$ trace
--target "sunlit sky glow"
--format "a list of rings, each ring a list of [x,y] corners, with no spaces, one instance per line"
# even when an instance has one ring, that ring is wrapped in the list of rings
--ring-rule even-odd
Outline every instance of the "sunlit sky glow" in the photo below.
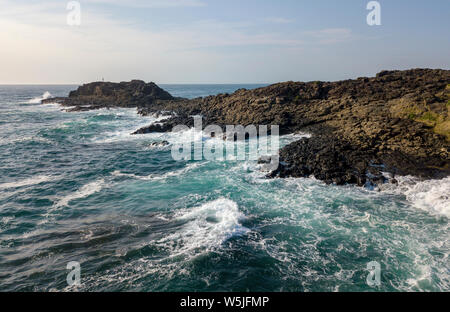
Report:
[[[81,0],[81,26],[70,26],[66,24],[68,0],[0,0],[0,84],[24,84],[81,83],[100,80],[119,81],[138,79],[160,83],[267,83],[291,80],[307,81],[318,80],[334,80],[370,76],[384,69],[401,69],[423,67],[450,69],[450,0],[388,0],[380,1],[382,9],[382,25],[369,27],[366,22],[368,0],[358,0],[141,0]]]

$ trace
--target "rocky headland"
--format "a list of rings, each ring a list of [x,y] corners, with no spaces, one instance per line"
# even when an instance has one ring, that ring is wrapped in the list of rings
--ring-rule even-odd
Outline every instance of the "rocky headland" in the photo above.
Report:
[[[277,170],[270,173],[268,177],[302,177],[313,176],[328,183],[365,185],[366,184],[395,183],[395,175],[411,175],[427,178],[441,178],[450,175],[450,70],[415,69],[403,71],[384,71],[371,78],[363,78],[334,82],[284,82],[252,90],[241,89],[232,94],[223,94],[194,99],[175,98],[155,84],[136,80],[122,83],[97,82],[81,86],[66,98],[46,99],[44,103],[56,102],[68,107],[70,111],[97,109],[107,107],[136,107],[141,115],[164,114],[168,117],[161,123],[138,129],[134,134],[171,131],[175,125],[193,126],[193,115],[203,115],[205,125],[279,125],[281,134],[304,132],[312,134],[312,138],[304,138],[285,147],[280,152],[281,162]]]
[[[133,80],[129,82],[114,83],[110,82],[95,82],[83,85],[76,90],[70,92],[68,97],[47,99],[42,101],[42,103],[58,103],[64,106],[69,107],[68,111],[84,111],[104,108],[125,107],[123,108],[144,107],[151,106],[157,100],[174,100],[175,98],[152,82],[148,83],[138,80]]]

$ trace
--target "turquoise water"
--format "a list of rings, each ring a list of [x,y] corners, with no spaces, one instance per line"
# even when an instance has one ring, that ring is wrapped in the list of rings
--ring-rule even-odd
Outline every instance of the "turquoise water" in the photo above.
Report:
[[[62,112],[57,105],[40,105],[38,99],[46,96],[65,96],[77,86],[0,86],[0,291],[415,291],[450,291],[449,232],[450,180],[420,182],[410,177],[400,178],[400,187],[384,186],[380,191],[347,186],[328,186],[313,179],[266,180],[256,164],[250,161],[205,161],[177,162],[172,159],[170,148],[153,148],[149,145],[156,140],[182,141],[187,133],[131,136],[131,132],[154,121],[154,117],[139,117],[133,108],[73,113]],[[231,92],[241,87],[252,88],[257,86],[219,85],[167,85],[163,87],[176,96],[192,97]],[[81,286],[68,286],[66,264],[75,260],[81,264]],[[367,263],[377,261],[381,266],[381,286],[367,286]],[[282,145],[292,142],[299,136],[283,136]]]

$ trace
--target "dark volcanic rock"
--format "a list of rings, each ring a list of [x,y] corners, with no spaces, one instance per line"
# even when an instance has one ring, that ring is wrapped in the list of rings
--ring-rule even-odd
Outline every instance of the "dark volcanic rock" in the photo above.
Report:
[[[150,147],[157,148],[165,147],[170,145],[171,144],[167,141],[163,140],[164,141],[155,142],[151,143],[150,146]]]
[[[223,94],[190,100],[172,97],[155,85],[136,82],[104,85],[97,83],[84,86],[61,101],[64,105],[77,106],[80,110],[107,106],[138,107],[140,115],[157,114],[169,111],[175,114],[161,123],[140,129],[134,133],[167,132],[177,125],[193,126],[193,115],[203,115],[203,125],[215,124],[223,127],[227,125],[279,125],[281,135],[299,131],[312,133],[312,138],[292,143],[281,150],[281,165],[270,176],[291,177],[314,176],[329,183],[344,184],[349,183],[362,185],[368,183],[383,183],[382,171],[403,175],[410,174],[429,178],[447,176],[450,172],[449,142],[450,138],[450,70],[415,69],[404,71],[383,71],[375,77],[333,82],[286,82],[252,90],[241,89],[232,94]]]
[[[80,86],[77,90],[70,93],[68,98],[56,98],[44,100],[41,103],[51,103],[56,102],[66,106],[73,106],[72,111],[78,111],[96,109],[106,107],[144,107],[150,105],[158,100],[175,100],[170,94],[153,83],[148,83],[138,80],[134,80],[130,82],[113,83],[111,82],[94,82]]]
[[[160,107],[157,105],[144,108],[149,111],[155,111],[169,107],[186,118],[179,118],[174,124],[191,122],[187,116],[194,114],[203,114],[205,124],[227,125],[274,124],[279,125],[281,134],[303,131],[311,133],[314,137],[295,142],[281,150],[281,166],[270,176],[291,177],[314,176],[329,183],[344,184],[349,183],[363,185],[367,183],[378,184],[385,180],[381,173],[386,171],[401,175],[410,174],[427,178],[447,176],[450,172],[449,147],[449,129],[450,71],[444,70],[418,69],[405,71],[385,71],[372,78],[364,78],[335,82],[285,82],[253,90],[238,90],[234,94],[213,96],[175,103]]]
[[[313,176],[328,183],[335,183],[340,185],[348,183],[353,184],[364,185],[366,182],[365,172],[366,174],[369,164],[369,158],[364,152],[354,148],[350,143],[330,137],[322,137],[304,138],[282,149],[280,156],[282,160],[278,169],[270,174],[271,177],[304,177]]]
[[[193,127],[194,123],[193,118],[191,118],[187,116],[175,116],[162,121],[158,123],[153,124],[146,127],[141,128],[132,133],[132,135],[142,134],[157,133],[163,133],[172,131],[173,128],[178,125],[185,125],[189,127]]]

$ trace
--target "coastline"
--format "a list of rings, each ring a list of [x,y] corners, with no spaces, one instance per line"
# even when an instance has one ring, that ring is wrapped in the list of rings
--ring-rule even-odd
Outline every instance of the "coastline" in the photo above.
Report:
[[[137,130],[134,134],[171,131],[177,125],[193,126],[192,115],[203,115],[204,124],[214,124],[224,128],[228,124],[242,125],[261,124],[280,125],[280,134],[290,134],[298,132],[312,133],[313,138],[304,138],[281,149],[281,165],[267,176],[272,177],[303,177],[312,176],[329,184],[351,184],[375,186],[387,182],[396,184],[395,175],[410,175],[428,179],[440,179],[450,175],[449,133],[450,70],[415,69],[403,71],[382,71],[376,77],[334,82],[285,82],[251,90],[241,89],[233,93],[192,99],[176,98],[154,84],[136,80],[117,84],[101,82],[87,84],[70,93],[69,97],[44,99],[42,103],[57,103],[70,107],[69,111],[79,111],[110,107],[136,107],[141,115],[168,115],[161,122]]]
[[[215,291],[225,288],[235,292],[248,284],[251,291],[325,291],[329,290],[368,291],[365,269],[368,262],[377,260],[392,279],[380,286],[382,291],[404,291],[408,290],[437,291],[445,289],[448,265],[441,254],[447,254],[448,218],[448,179],[423,181],[410,177],[397,177],[398,186],[386,182],[377,189],[330,185],[313,178],[283,178],[267,179],[256,162],[174,161],[170,154],[170,147],[153,147],[151,143],[166,140],[173,144],[184,141],[191,132],[138,135],[129,135],[135,130],[158,121],[152,114],[146,117],[138,116],[135,108],[102,109],[86,112],[64,113],[58,104],[39,105],[33,100],[49,93],[59,97],[68,94],[71,88],[49,88],[12,93],[11,97],[4,101],[3,122],[14,122],[22,127],[16,129],[2,128],[4,137],[10,136],[2,146],[3,155],[17,155],[8,159],[3,170],[2,183],[7,183],[1,194],[4,209],[0,215],[2,232],[8,243],[23,246],[27,251],[8,246],[3,250],[17,261],[2,260],[2,266],[8,270],[3,290],[72,291],[67,287],[65,267],[69,261],[79,260],[83,270],[81,291],[123,290],[168,291],[184,290]],[[51,252],[49,260],[61,270],[50,274],[54,281],[49,283],[46,275],[29,275],[33,272],[49,272],[48,257],[36,262],[34,258]],[[299,140],[301,135],[282,135],[280,147]],[[197,141],[212,141],[207,137],[196,137]],[[103,262],[99,263],[99,254],[106,255]],[[79,243],[75,249],[68,241]],[[234,145],[249,145],[238,141]],[[248,273],[241,279],[243,270]]]

